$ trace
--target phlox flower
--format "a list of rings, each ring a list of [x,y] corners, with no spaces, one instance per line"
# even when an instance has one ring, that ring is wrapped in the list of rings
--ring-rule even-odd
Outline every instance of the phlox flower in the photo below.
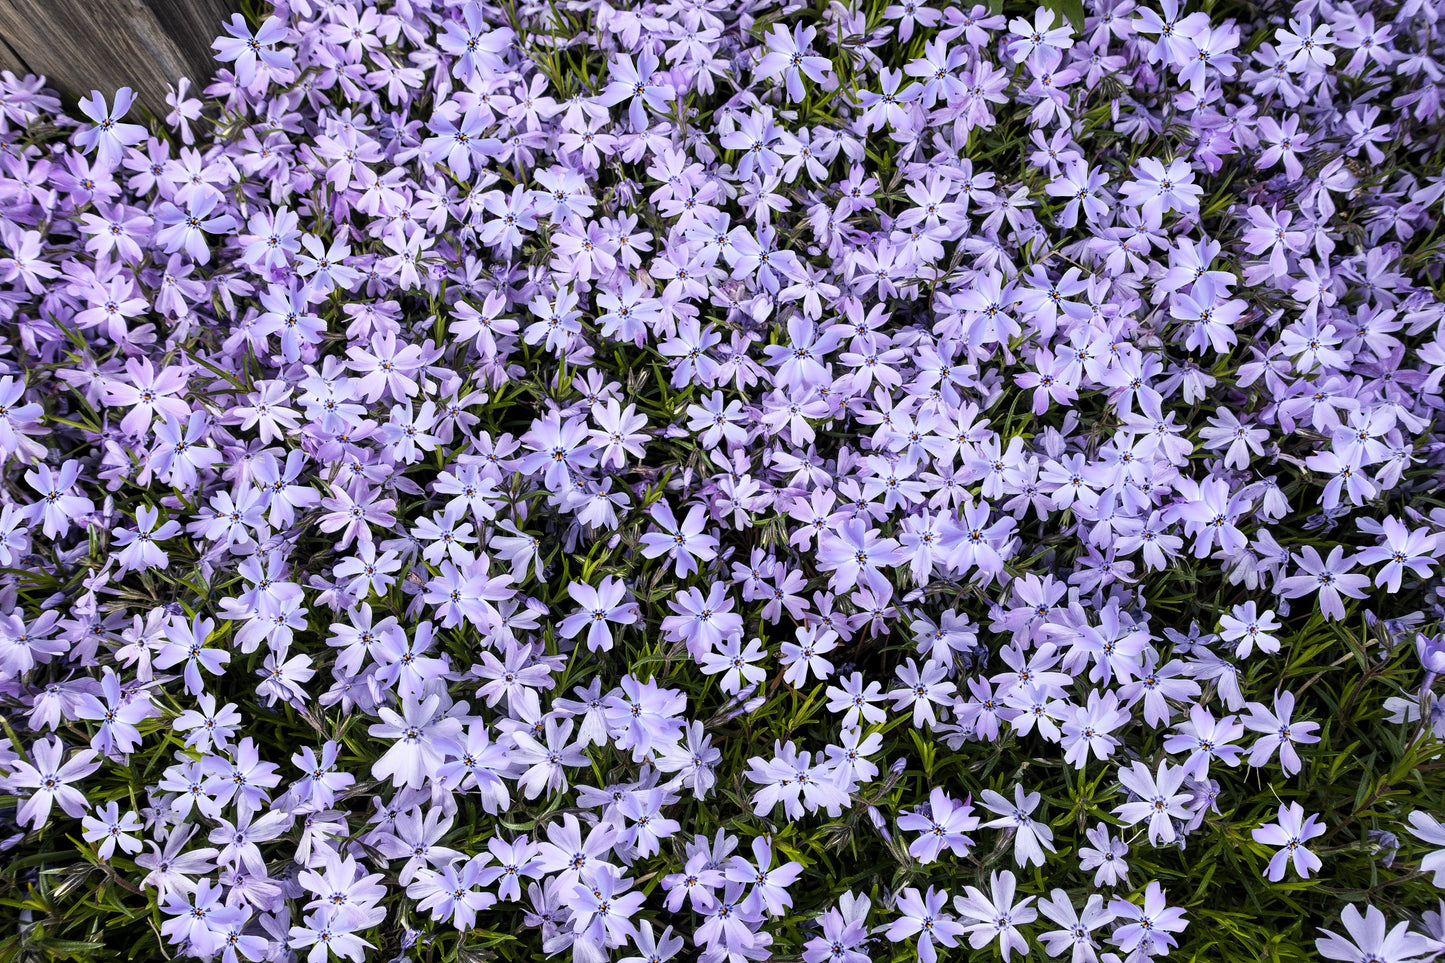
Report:
[[[191,491],[199,485],[201,473],[208,471],[223,460],[223,456],[210,441],[211,417],[204,409],[191,411],[184,426],[171,414],[166,414],[164,421],[155,427],[156,446],[151,453],[149,469],[164,481],[183,491]]]
[[[1438,888],[1445,879],[1445,847],[1445,827],[1437,817],[1422,810],[1414,810],[1408,814],[1409,832],[1416,837],[1436,849],[1421,860],[1420,870],[1425,873],[1433,873],[1433,881]]]
[[[1355,561],[1364,566],[1384,562],[1385,566],[1376,574],[1375,585],[1386,587],[1391,594],[1399,592],[1406,569],[1421,579],[1428,579],[1435,564],[1439,535],[1422,528],[1412,529],[1392,515],[1385,518],[1381,525],[1382,544],[1365,548],[1356,554]]]
[[[910,844],[908,853],[925,865],[936,861],[945,849],[950,850],[958,857],[966,856],[973,845],[973,839],[966,834],[979,826],[979,818],[973,814],[971,799],[960,803],[952,799],[940,788],[935,787],[930,793],[928,804],[917,811],[902,813],[898,819],[899,830],[922,834]]]
[[[1342,910],[1341,919],[1348,934],[1348,938],[1330,930],[1319,928],[1323,936],[1315,940],[1315,950],[1323,959],[1345,961],[1379,960],[1385,963],[1421,963],[1436,956],[1439,950],[1438,941],[1411,931],[1408,922],[1399,922],[1393,928],[1389,927],[1384,913],[1374,906],[1367,906],[1364,914],[1353,904]]]
[[[167,568],[169,556],[157,546],[156,542],[172,538],[182,531],[180,523],[170,518],[158,528],[159,513],[153,506],[143,505],[136,509],[136,531],[117,527],[112,533],[120,550],[115,557],[121,571],[133,571],[151,568]]]
[[[674,87],[668,83],[653,83],[653,77],[659,66],[659,59],[649,51],[645,51],[637,57],[636,63],[628,54],[620,54],[609,63],[609,82],[597,100],[607,106],[613,106],[625,100],[629,101],[628,117],[633,131],[641,131],[647,128],[647,110],[662,114],[667,112],[669,103],[677,96]]]
[[[947,890],[935,890],[931,885],[925,895],[913,887],[907,887],[897,899],[896,910],[899,915],[884,931],[885,938],[895,943],[916,935],[917,956],[922,963],[937,963],[936,941],[947,947],[957,946],[957,938],[966,932],[965,927],[944,911],[948,901]]]
[[[1319,824],[1317,814],[1305,815],[1303,807],[1297,802],[1279,806],[1277,822],[1252,830],[1252,837],[1256,842],[1282,848],[1270,859],[1265,875],[1274,883],[1284,878],[1287,864],[1292,864],[1299,877],[1307,878],[1322,866],[1322,861],[1303,844],[1324,833],[1325,827]]]
[[[1273,654],[1279,651],[1281,642],[1270,633],[1282,627],[1271,608],[1259,614],[1254,600],[1232,607],[1231,612],[1220,617],[1221,641],[1235,644],[1235,656],[1246,659],[1257,645],[1263,653]]]
[[[268,17],[253,35],[242,14],[235,14],[223,27],[231,36],[217,38],[212,45],[216,52],[216,60],[223,62],[234,62],[237,83],[242,87],[250,87],[256,79],[258,62],[278,73],[289,71],[293,63],[291,52],[273,49],[273,45],[287,39],[289,30],[283,20],[277,17]]]
[[[1057,27],[1053,25],[1056,18],[1054,12],[1043,7],[1038,7],[1033,23],[1022,17],[1017,17],[1008,24],[1012,36],[1017,37],[1009,43],[1009,53],[1014,63],[1020,63],[1044,48],[1067,49],[1073,47],[1072,28],[1066,21]]]
[[[860,121],[870,133],[886,126],[895,131],[911,131],[913,126],[909,108],[922,90],[917,84],[909,84],[900,91],[904,75],[901,71],[883,67],[879,72],[880,90],[876,92],[869,90],[858,91],[859,105],[862,109]]]
[[[1315,28],[1312,18],[1291,19],[1287,28],[1277,28],[1275,37],[1278,43],[1278,53],[1281,59],[1287,59],[1292,70],[1309,71],[1319,71],[1335,63],[1335,55],[1328,49],[1334,40],[1331,34],[1331,27],[1326,23]]]
[[[1090,753],[1101,760],[1107,758],[1120,743],[1111,733],[1130,720],[1129,712],[1120,708],[1118,697],[1114,692],[1107,692],[1101,697],[1098,690],[1090,690],[1086,706],[1074,706],[1071,717],[1063,722],[1061,728],[1062,744],[1066,749],[1064,759],[1080,769],[1084,768]]]
[[[1327,510],[1333,510],[1339,505],[1341,493],[1347,494],[1351,505],[1360,506],[1377,494],[1377,489],[1363,465],[1363,453],[1358,449],[1343,454],[1332,450],[1318,452],[1306,458],[1305,463],[1308,468],[1329,478],[1324,489],[1321,506]]]
[[[899,564],[902,560],[899,543],[892,538],[882,537],[880,528],[869,528],[863,519],[854,517],[840,525],[837,534],[827,531],[820,533],[817,555],[820,569],[831,572],[830,587],[835,592],[846,591],[861,581],[879,592],[889,584],[881,569]]]
[[[705,948],[699,959],[722,958],[746,959],[765,956],[770,937],[758,932],[764,917],[760,901],[747,894],[742,884],[727,883],[722,895],[708,912],[708,917],[694,933],[694,945]]]
[[[649,558],[656,558],[665,555],[671,556],[674,562],[674,574],[681,579],[698,570],[697,560],[710,561],[716,557],[718,542],[716,537],[703,534],[707,520],[707,509],[701,504],[693,505],[682,523],[678,523],[669,504],[664,500],[660,500],[652,506],[649,514],[663,531],[644,534],[641,539],[643,556]]]
[[[934,705],[949,706],[956,690],[956,684],[946,678],[950,667],[945,663],[931,658],[926,660],[920,670],[913,658],[908,658],[905,664],[897,665],[895,672],[902,686],[888,691],[888,697],[894,701],[894,711],[912,706],[912,724],[917,728],[922,728],[925,722],[931,727],[936,727],[938,723]]]
[[[521,439],[522,443],[532,451],[520,460],[517,469],[527,474],[541,472],[548,488],[556,492],[571,480],[571,472],[588,468],[596,464],[596,446],[586,443],[588,432],[585,421],[579,418],[569,418],[563,422],[560,414],[554,413],[548,417],[534,421],[530,430]]]
[[[652,678],[642,682],[629,674],[620,681],[620,692],[608,697],[604,704],[612,744],[618,749],[631,750],[634,761],[640,762],[655,749],[677,741],[685,725],[681,716],[687,705],[686,695],[680,690],[660,688]]]
[[[724,583],[713,582],[706,597],[696,587],[691,587],[668,602],[669,607],[675,614],[662,618],[661,629],[669,639],[685,641],[689,652],[695,660],[700,660],[708,652],[714,650],[725,639],[740,637],[743,629],[743,617],[733,610],[734,600],[728,597]]]
[[[1311,592],[1318,593],[1320,610],[1328,619],[1337,620],[1345,618],[1345,607],[1340,596],[1364,598],[1370,582],[1369,576],[1349,573],[1355,561],[1344,561],[1344,547],[1339,545],[1333,547],[1327,558],[1322,558],[1314,546],[1306,545],[1295,559],[1306,574],[1287,577],[1280,582],[1278,590],[1283,598],[1296,598]]]
[[[825,765],[813,765],[811,752],[798,753],[793,743],[775,740],[775,756],[771,761],[755,756],[750,758],[746,779],[762,786],[752,797],[754,814],[765,817],[778,803],[782,801],[788,820],[800,819],[804,814],[822,808],[831,816],[837,816],[850,799],[850,789],[839,786],[832,773]]]
[[[752,862],[742,856],[732,856],[724,872],[725,879],[730,882],[746,884],[749,888],[749,897],[761,902],[769,916],[782,916],[794,903],[787,889],[803,872],[803,864],[791,860],[772,868],[773,854],[771,836],[756,836],[751,845],[753,856]]]
[[[822,656],[838,646],[838,635],[834,632],[813,627],[798,627],[796,641],[786,641],[782,643],[779,662],[785,666],[784,681],[795,688],[803,688],[810,674],[822,681],[832,674],[833,663]]]
[[[552,822],[546,826],[546,840],[538,843],[538,869],[545,874],[559,873],[564,884],[578,882],[601,867],[610,865],[605,860],[620,835],[620,829],[610,822],[602,822],[590,827],[584,842],[581,826],[576,816],[566,812],[560,822]]]
[[[87,152],[95,150],[98,166],[107,169],[115,169],[119,164],[125,148],[141,143],[148,135],[145,127],[137,124],[120,123],[120,118],[127,113],[134,100],[134,91],[128,87],[121,87],[116,91],[112,107],[107,111],[104,97],[99,90],[94,90],[89,98],[82,98],[79,102],[80,110],[93,121],[93,126],[81,127],[74,135],[74,142]]]
[[[1188,293],[1178,292],[1172,295],[1171,316],[1185,324],[1186,335],[1183,343],[1187,349],[1202,352],[1207,346],[1217,355],[1226,354],[1239,340],[1234,328],[1246,314],[1248,306],[1244,300],[1227,297],[1227,291],[1206,275],[1195,282]]]
[[[971,947],[979,949],[996,939],[1004,960],[1008,960],[1013,951],[1027,952],[1028,942],[1018,927],[1029,924],[1037,918],[1039,912],[1030,905],[1036,897],[1027,897],[1015,903],[1016,879],[1011,871],[990,873],[990,894],[986,895],[975,886],[966,886],[965,895],[955,897],[954,905],[963,919],[972,921],[965,925]]]
[[[1140,207],[1146,216],[1157,217],[1171,211],[1187,214],[1197,212],[1203,189],[1194,182],[1194,173],[1186,159],[1174,159],[1166,169],[1162,162],[1153,158],[1142,158],[1132,172],[1134,178],[1121,184],[1121,192],[1126,203]]]
[[[853,729],[861,724],[876,725],[887,719],[887,713],[876,704],[884,699],[882,685],[876,680],[865,681],[861,672],[855,671],[842,680],[841,686],[829,686],[824,693],[830,700],[827,707],[830,712],[843,712],[841,723],[844,730]],[[759,674],[758,680],[766,676]]]
[[[1244,733],[1244,727],[1232,713],[1216,720],[1207,708],[1196,704],[1190,707],[1189,720],[1176,726],[1175,731],[1164,740],[1164,748],[1171,753],[1190,753],[1183,768],[1188,773],[1199,779],[1207,778],[1209,766],[1212,760],[1217,760],[1228,766],[1236,765],[1242,754],[1242,748],[1232,743]]]
[[[544,792],[565,792],[568,786],[566,769],[586,766],[589,760],[578,743],[569,741],[574,728],[571,719],[559,721],[550,717],[544,721],[543,738],[537,739],[530,731],[518,730],[511,734],[516,747],[509,752],[509,757],[515,765],[526,768],[518,780],[518,785],[527,799],[535,799]]]
[[[1145,889],[1143,906],[1117,897],[1110,902],[1108,910],[1124,923],[1115,930],[1109,942],[1129,954],[1140,948],[1145,955],[1163,955],[1178,944],[1173,934],[1183,931],[1188,926],[1183,908],[1167,906],[1165,894],[1157,881],[1151,881]]]
[[[1156,776],[1143,762],[1135,761],[1126,769],[1120,769],[1120,783],[1138,799],[1115,807],[1113,811],[1129,826],[1148,819],[1148,833],[1151,844],[1157,846],[1162,842],[1173,842],[1177,836],[1173,820],[1186,820],[1190,814],[1191,793],[1179,791],[1188,772],[1187,767],[1161,762]]]
[[[467,859],[450,861],[439,872],[423,868],[407,888],[407,896],[417,900],[417,911],[430,913],[433,921],[447,921],[459,931],[466,931],[476,925],[476,914],[489,908],[497,902],[497,897],[491,893],[479,891],[476,887],[482,885],[483,866],[491,859],[491,853],[480,853]]]
[[[83,838],[87,841],[98,842],[97,855],[101,860],[109,860],[117,845],[127,854],[138,854],[143,847],[137,835],[144,827],[135,811],[127,811],[122,816],[116,802],[112,801],[102,806],[97,804],[92,815],[82,817]]]
[[[259,211],[251,216],[247,223],[248,234],[242,236],[242,249],[241,262],[264,276],[287,266],[290,256],[300,250],[299,218],[296,213],[283,206],[271,212]]]
[[[680,872],[667,875],[662,879],[662,888],[667,895],[664,904],[669,913],[677,913],[686,899],[692,909],[703,912],[710,910],[716,903],[716,891],[725,885],[722,863],[713,864],[707,853],[695,853],[689,857]]]
[[[311,947],[306,957],[307,963],[328,963],[331,954],[358,963],[364,963],[367,949],[375,949],[374,945],[356,935],[336,911],[323,907],[318,912],[306,915],[303,924],[290,926],[287,945],[293,949],[303,949]]]
[[[66,745],[58,738],[37,740],[30,748],[31,761],[16,760],[8,764],[9,774],[2,780],[11,793],[22,795],[22,790],[31,790],[15,816],[17,823],[38,829],[47,823],[53,805],[59,805],[62,811],[74,818],[79,818],[87,812],[88,804],[82,791],[71,784],[79,781],[97,770],[102,765],[95,750],[87,748],[72,755],[68,761],[63,761]]]
[[[805,94],[802,80],[804,76],[816,83],[824,83],[832,70],[832,63],[827,58],[809,54],[810,45],[817,33],[816,27],[795,23],[791,35],[783,24],[775,24],[766,39],[768,50],[755,69],[755,78],[766,79],[783,75],[790,102],[802,101]]]
[[[48,465],[43,463],[25,472],[25,481],[42,497],[30,506],[31,519],[42,523],[42,530],[48,540],[68,532],[73,522],[94,512],[94,503],[86,496],[71,492],[79,478],[80,462],[67,459],[56,473]]]
[[[538,847],[529,837],[523,836],[509,843],[498,836],[493,836],[488,842],[488,849],[492,859],[482,868],[479,880],[480,884],[486,886],[497,883],[498,898],[508,901],[521,900],[520,882],[523,877],[537,879],[543,874],[537,858]]]
[[[215,629],[216,622],[198,615],[189,624],[177,615],[165,628],[165,640],[153,661],[155,668],[167,669],[184,662],[183,676],[187,692],[192,695],[200,695],[203,689],[201,669],[216,675],[224,674],[223,666],[231,661],[231,652],[204,646]]]
[[[464,180],[470,179],[474,161],[480,169],[490,154],[495,154],[502,145],[499,140],[483,135],[492,125],[489,117],[480,106],[475,104],[465,112],[437,110],[427,127],[434,135],[423,142],[421,155],[430,164],[444,164],[458,177]]]
[[[1039,900],[1038,907],[1042,913],[1062,928],[1040,934],[1038,938],[1051,957],[1061,956],[1066,950],[1070,950],[1071,963],[1091,963],[1097,959],[1096,951],[1099,946],[1092,932],[1115,921],[1114,913],[1105,905],[1103,896],[1097,893],[1089,894],[1082,912],[1077,910],[1064,889],[1054,888],[1049,899]]]
[[[1094,886],[1113,886],[1125,881],[1128,869],[1126,859],[1129,849],[1124,841],[1112,835],[1107,824],[1101,823],[1086,832],[1086,837],[1090,845],[1079,848],[1080,871],[1094,870]]]
[[[171,896],[160,908],[168,917],[158,929],[173,944],[199,956],[212,956],[219,948],[220,935],[216,930],[231,920],[239,911],[220,902],[226,888],[208,879],[202,879],[198,883],[190,898],[177,894]]]
[[[100,722],[99,728],[91,741],[91,748],[108,756],[129,754],[139,746],[141,739],[136,724],[160,714],[143,688],[129,695],[123,693],[119,678],[113,669],[106,665],[102,673],[100,697],[86,693],[81,696],[81,703],[75,710],[77,717]]]
[[[628,594],[623,581],[607,575],[596,588],[581,582],[571,582],[568,587],[569,596],[581,606],[579,611],[562,620],[559,628],[564,638],[574,638],[585,626],[588,631],[586,642],[590,651],[606,651],[612,648],[613,640],[609,624],[630,625],[637,621],[637,603],[622,601]]]
[[[395,787],[421,787],[445,762],[445,753],[460,756],[464,751],[461,744],[462,724],[458,719],[444,715],[439,694],[433,694],[421,699],[409,694],[401,698],[401,712],[384,706],[378,708],[377,713],[383,722],[369,726],[368,732],[373,736],[394,741],[372,768],[372,775],[378,779],[390,778]]]
[[[573,885],[569,906],[574,910],[571,926],[579,941],[597,949],[621,946],[636,935],[636,925],[631,918],[641,909],[646,895],[639,890],[628,892],[633,882],[610,866],[600,866],[583,881]],[[590,958],[604,961],[607,955],[603,952]]]
[[[1021,785],[1015,783],[1013,803],[992,789],[984,790],[981,796],[981,806],[999,815],[999,818],[980,824],[985,828],[1011,829],[1014,834],[1014,856],[1017,866],[1032,865],[1042,866],[1045,862],[1045,851],[1054,852],[1053,833],[1048,825],[1034,819],[1032,815],[1042,799],[1040,792],[1026,793]]]
[[[163,202],[158,217],[163,226],[156,234],[155,240],[162,245],[167,253],[175,253],[183,250],[193,260],[202,265],[209,263],[210,249],[205,234],[227,234],[236,228],[237,222],[232,215],[223,211],[212,215],[216,208],[225,198],[213,191],[199,191],[192,195],[187,210],[183,211],[173,203]]]
[[[1319,723],[1292,720],[1296,699],[1293,692],[1285,691],[1275,693],[1273,711],[1260,702],[1249,702],[1246,707],[1250,712],[1242,722],[1247,729],[1260,734],[1251,749],[1248,761],[1250,766],[1261,767],[1278,751],[1281,769],[1288,776],[1294,776],[1303,766],[1294,744],[1312,744],[1320,741],[1320,736],[1314,734],[1320,727]]]
[[[718,648],[703,653],[700,662],[701,671],[707,675],[724,674],[720,685],[724,693],[735,695],[741,690],[744,684],[757,685],[767,677],[767,670],[756,664],[767,655],[759,639],[755,638],[749,641],[744,650],[741,636],[724,639]]]

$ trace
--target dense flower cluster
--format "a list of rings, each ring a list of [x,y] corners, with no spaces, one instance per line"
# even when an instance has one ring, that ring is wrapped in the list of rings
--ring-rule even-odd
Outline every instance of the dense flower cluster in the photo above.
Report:
[[[1211,835],[1265,884],[1319,880],[1368,824],[1386,868],[1403,845],[1445,879],[1445,826],[1380,784],[1344,787],[1344,811],[1317,808],[1348,756],[1350,709],[1321,701],[1316,667],[1410,680],[1378,709],[1371,733],[1400,732],[1401,780],[1444,737],[1442,608],[1445,333],[1441,229],[1445,6],[1435,0],[1298,0],[1291,9],[1091,0],[1079,25],[1051,12],[954,5],[649,0],[645,3],[278,0],[260,20],[232,19],[203,102],[182,83],[162,124],[139,124],[128,91],[92,94],[68,117],[38,77],[0,79],[0,707],[0,789],[12,799],[4,848],[42,868],[85,857],[92,884],[153,907],[166,952],[203,960],[359,960],[425,945],[602,960],[863,963],[907,948],[926,963],[953,947],[1136,963],[1188,942],[1219,900],[1156,868]],[[1420,913],[1421,873],[1388,894],[1318,890],[1299,940],[1326,960],[1423,960],[1445,952],[1445,913]],[[1231,818],[1261,785],[1271,802]]]

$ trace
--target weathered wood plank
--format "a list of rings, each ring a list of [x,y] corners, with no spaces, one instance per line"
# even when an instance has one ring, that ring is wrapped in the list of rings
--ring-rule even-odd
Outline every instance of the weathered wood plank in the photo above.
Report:
[[[32,72],[20,57],[9,45],[4,38],[0,36],[0,70],[10,70],[19,77]]]
[[[44,74],[55,89],[78,98],[97,88],[109,99],[117,87],[128,86],[135,90],[140,105],[162,117],[168,110],[165,99],[167,85],[187,75],[200,87],[215,68],[210,45],[230,12],[229,0],[0,0],[0,36],[29,71]]]

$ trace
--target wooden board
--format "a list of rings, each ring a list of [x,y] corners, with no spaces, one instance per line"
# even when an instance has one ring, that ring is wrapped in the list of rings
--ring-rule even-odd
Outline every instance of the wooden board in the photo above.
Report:
[[[167,86],[183,76],[190,77],[197,88],[205,85],[215,68],[211,44],[234,9],[231,0],[0,0],[0,66],[46,75],[49,85],[64,95],[77,99],[98,88],[109,101],[117,87],[128,86],[136,91],[138,104],[160,118],[170,110],[165,101]]]

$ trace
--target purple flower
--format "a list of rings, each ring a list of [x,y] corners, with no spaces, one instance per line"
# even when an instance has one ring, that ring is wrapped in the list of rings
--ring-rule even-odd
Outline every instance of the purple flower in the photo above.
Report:
[[[629,99],[629,121],[634,131],[643,131],[647,125],[647,109],[664,114],[677,93],[669,83],[653,83],[652,79],[659,66],[658,58],[648,50],[639,55],[635,64],[631,57],[623,53],[609,63],[610,81],[597,100],[608,107]]]
[[[1162,761],[1156,776],[1144,763],[1135,761],[1128,769],[1121,769],[1119,774],[1120,782],[1137,800],[1115,807],[1113,811],[1129,826],[1147,819],[1150,843],[1156,846],[1161,842],[1172,842],[1177,836],[1173,820],[1184,820],[1190,815],[1189,802],[1192,794],[1179,791],[1188,772],[1187,767],[1177,767]]]
[[[889,941],[898,942],[910,936],[916,936],[917,955],[922,963],[936,963],[937,953],[934,941],[951,948],[957,945],[957,937],[965,934],[966,928],[943,911],[949,898],[946,890],[935,890],[931,885],[925,895],[913,887],[906,888],[897,900],[898,917],[888,926],[885,935]]]
[[[529,732],[518,730],[511,735],[516,747],[508,752],[509,759],[524,770],[518,780],[518,785],[527,799],[535,799],[545,790],[550,793],[565,791],[569,785],[565,769],[587,766],[589,760],[579,743],[568,743],[574,728],[571,720],[558,721],[554,718],[546,718],[544,725],[543,738],[537,739]]]
[[[1085,833],[1090,845],[1079,849],[1081,871],[1095,870],[1094,886],[1112,886],[1124,881],[1127,873],[1128,844],[1110,834],[1108,825],[1101,823]],[[1052,919],[1057,919],[1045,909],[1045,913]]]
[[[1132,170],[1134,179],[1123,183],[1120,188],[1126,202],[1141,208],[1146,217],[1159,217],[1171,210],[1187,214],[1197,211],[1203,189],[1194,182],[1194,172],[1186,160],[1174,159],[1166,169],[1162,162],[1153,158],[1141,158],[1137,167]]]
[[[966,895],[956,896],[953,903],[963,919],[972,921],[964,926],[971,947],[979,949],[996,939],[1004,960],[1008,960],[1013,950],[1027,953],[1028,943],[1018,927],[1032,922],[1038,917],[1038,911],[1030,905],[1036,897],[1027,897],[1015,903],[1016,879],[1011,871],[990,873],[990,895],[986,895],[976,887],[966,886]]]
[[[1400,590],[1403,574],[1406,569],[1423,580],[1429,577],[1436,562],[1438,535],[1423,528],[1412,529],[1393,516],[1387,516],[1381,524],[1381,534],[1384,540],[1380,545],[1365,548],[1355,555],[1354,561],[1367,566],[1381,562],[1387,563],[1375,576],[1375,586],[1385,586],[1392,595]]]
[[[101,685],[103,699],[84,693],[76,710],[77,717],[97,721],[101,724],[91,742],[92,749],[107,756],[129,754],[139,746],[141,739],[135,724],[160,713],[151,703],[149,694],[143,688],[128,697],[123,695],[120,681],[114,670],[107,666],[103,670]]]
[[[311,948],[306,957],[308,963],[328,963],[331,954],[359,963],[364,963],[367,949],[375,949],[374,945],[356,935],[336,911],[323,907],[320,911],[304,916],[304,925],[292,925],[289,929],[288,946],[294,949]]]
[[[771,837],[759,836],[754,838],[751,847],[754,858],[751,862],[741,856],[732,856],[725,872],[725,878],[732,883],[742,883],[749,887],[749,898],[760,901],[770,916],[780,916],[793,905],[792,897],[786,890],[803,872],[804,867],[796,861],[789,861],[776,868],[770,868],[773,860]]]
[[[1318,815],[1305,816],[1303,807],[1297,803],[1279,806],[1277,822],[1252,830],[1252,839],[1265,845],[1280,847],[1279,851],[1270,859],[1265,875],[1274,883],[1284,878],[1286,865],[1291,863],[1299,877],[1307,878],[1322,866],[1322,861],[1303,844],[1324,833],[1326,828],[1318,823]]]
[[[646,896],[640,891],[627,892],[633,883],[611,866],[602,865],[589,875],[587,882],[574,884],[569,902],[573,910],[572,930],[579,938],[598,946],[620,947],[636,935],[637,929],[631,918],[641,909]]]
[[[1349,935],[1348,939],[1332,931],[1320,928],[1324,936],[1315,940],[1315,949],[1324,959],[1346,961],[1377,959],[1385,963],[1413,963],[1434,958],[1439,948],[1436,940],[1410,931],[1408,922],[1397,923],[1393,928],[1389,927],[1385,915],[1377,907],[1367,906],[1364,914],[1353,904],[1343,910],[1341,918]]]
[[[83,839],[92,842],[99,842],[96,855],[103,861],[109,860],[117,845],[127,854],[138,854],[144,846],[136,835],[144,828],[135,811],[127,811],[122,816],[116,802],[112,801],[103,806],[97,805],[93,814],[82,817]]]
[[[231,659],[231,652],[204,647],[215,630],[215,621],[198,615],[188,624],[180,617],[174,617],[164,630],[165,640],[154,659],[155,667],[165,669],[184,663],[183,675],[187,692],[193,695],[200,695],[203,689],[201,670],[217,676],[224,673],[224,667]]]
[[[898,818],[899,830],[922,833],[909,847],[909,854],[925,865],[936,861],[945,849],[951,850],[955,856],[966,856],[973,845],[973,839],[966,834],[980,826],[979,818],[974,816],[971,801],[959,803],[950,798],[942,789],[934,787],[930,793],[928,805],[915,812],[906,812]]]
[[[1151,881],[1145,889],[1143,906],[1118,898],[1112,899],[1108,908],[1118,920],[1124,921],[1113,933],[1110,942],[1127,953],[1142,948],[1146,955],[1166,953],[1178,944],[1173,934],[1183,931],[1188,926],[1183,908],[1167,906],[1165,894],[1157,881]]]
[[[216,52],[216,60],[223,62],[234,62],[237,83],[242,87],[250,87],[256,81],[258,61],[274,72],[281,73],[291,70],[292,53],[273,49],[273,45],[288,38],[289,30],[279,17],[268,17],[253,35],[242,15],[236,13],[224,27],[231,36],[218,38],[212,45]]]
[[[1318,592],[1320,609],[1326,617],[1335,620],[1344,618],[1346,610],[1340,596],[1363,599],[1370,580],[1367,575],[1348,574],[1355,561],[1344,562],[1344,547],[1336,545],[1330,552],[1328,558],[1322,558],[1314,546],[1306,545],[1296,559],[1307,574],[1287,577],[1279,584],[1279,594],[1285,598],[1296,598],[1311,592]]]
[[[622,693],[609,696],[605,703],[606,720],[613,743],[619,749],[631,749],[634,761],[640,762],[655,749],[676,741],[683,731],[684,723],[680,716],[686,707],[686,697],[680,690],[659,688],[653,680],[639,681],[630,674],[624,676],[620,684]]]
[[[832,63],[827,58],[808,54],[808,50],[817,33],[815,27],[796,24],[791,33],[782,24],[775,24],[766,39],[769,48],[755,69],[755,77],[765,80],[783,74],[790,102],[798,102],[804,99],[804,87],[802,81],[804,76],[816,83],[823,83],[832,71]]]
[[[32,520],[41,522],[46,538],[51,539],[68,532],[73,521],[94,512],[94,504],[88,497],[71,493],[79,477],[80,462],[68,459],[62,464],[58,473],[53,473],[50,467],[43,463],[25,473],[25,481],[42,497],[30,506]]]
[[[950,706],[956,688],[955,683],[947,679],[950,667],[945,663],[931,658],[926,660],[920,670],[913,658],[907,658],[906,663],[895,668],[895,673],[903,686],[888,691],[888,697],[894,701],[894,711],[912,706],[912,723],[917,728],[922,728],[925,722],[931,727],[937,727],[938,721],[933,705]]]
[[[463,21],[448,20],[442,24],[443,31],[437,39],[438,45],[446,52],[457,58],[452,67],[452,75],[465,83],[471,80],[480,70],[495,71],[502,69],[504,63],[500,55],[509,47],[514,36],[510,29],[502,27],[493,30],[481,5],[475,0],[468,0],[463,9]]]
[[[1026,793],[1021,785],[1015,783],[1013,803],[994,790],[984,790],[980,798],[983,807],[999,815],[999,818],[980,824],[986,828],[1012,829],[1014,833],[1014,857],[1017,865],[1023,866],[1031,864],[1041,866],[1045,863],[1044,851],[1054,852],[1053,833],[1047,824],[1034,820],[1032,816],[1042,797],[1038,792]]]
[[[1281,769],[1288,776],[1294,776],[1303,766],[1294,744],[1310,744],[1319,742],[1321,737],[1313,733],[1321,727],[1319,723],[1292,720],[1296,699],[1293,692],[1285,691],[1275,693],[1273,711],[1260,702],[1248,702],[1249,715],[1242,721],[1246,728],[1260,734],[1251,749],[1248,761],[1251,766],[1263,767],[1278,751]]]
[[[74,135],[74,142],[87,152],[95,151],[98,165],[106,169],[114,169],[119,165],[124,149],[144,141],[148,135],[145,126],[121,123],[120,118],[125,116],[133,102],[134,93],[128,86],[116,90],[113,107],[108,111],[101,91],[93,90],[90,98],[82,98],[79,103],[81,111],[94,122],[93,126],[80,128]]]
[[[665,555],[671,556],[674,562],[674,572],[680,579],[698,570],[697,560],[710,561],[716,557],[718,541],[715,537],[703,534],[707,517],[706,507],[699,505],[692,506],[683,522],[678,523],[668,503],[660,499],[650,510],[650,515],[663,531],[644,534],[641,539],[642,553],[646,558],[655,558]]]
[[[38,829],[47,823],[52,805],[57,803],[68,816],[79,818],[87,811],[88,804],[83,792],[71,785],[96,771],[101,764],[94,749],[85,749],[77,752],[67,761],[62,762],[65,752],[64,742],[57,738],[37,740],[31,747],[31,762],[17,760],[9,764],[10,774],[3,780],[9,790],[17,795],[26,789],[33,790],[17,811],[16,820],[22,825],[29,824],[32,829]]]
[[[368,730],[371,735],[395,741],[372,767],[372,775],[379,779],[390,777],[395,787],[419,787],[444,763],[444,754],[462,755],[462,722],[443,713],[440,695],[432,694],[421,700],[411,695],[402,696],[400,713],[390,708],[380,707],[377,711],[383,722],[370,726]]]
[[[568,591],[573,600],[579,604],[580,610],[562,621],[559,627],[564,638],[574,638],[585,626],[588,630],[586,642],[590,651],[608,651],[614,643],[608,622],[626,626],[637,622],[636,603],[622,601],[627,593],[622,580],[604,576],[596,589],[582,582],[571,582]]]
[[[423,869],[407,888],[408,896],[418,900],[417,911],[428,911],[434,921],[446,921],[461,932],[475,927],[477,914],[496,904],[497,896],[476,889],[482,882],[483,865],[492,858],[489,853],[481,853],[468,859],[451,861],[438,871]]]

